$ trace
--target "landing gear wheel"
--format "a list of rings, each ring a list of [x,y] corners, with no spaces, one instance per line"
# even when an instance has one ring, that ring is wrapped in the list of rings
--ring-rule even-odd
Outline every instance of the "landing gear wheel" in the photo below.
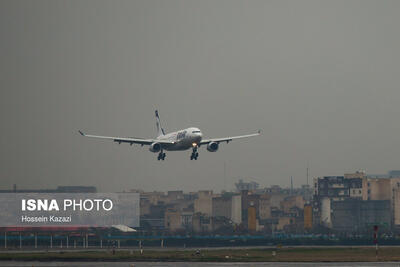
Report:
[[[166,154],[162,152],[161,151],[158,155],[157,160],[165,160]]]
[[[190,160],[197,160],[199,153],[197,152],[198,146],[196,145],[194,145],[192,151],[192,153],[190,157]]]
[[[190,160],[194,160],[192,159],[196,160],[197,160],[197,159],[199,155],[199,153],[197,152],[193,152],[190,157]]]

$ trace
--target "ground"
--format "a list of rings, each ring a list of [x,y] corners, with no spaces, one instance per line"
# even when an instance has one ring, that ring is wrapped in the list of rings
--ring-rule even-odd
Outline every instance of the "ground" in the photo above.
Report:
[[[386,261],[400,261],[400,247],[380,247],[377,255],[374,247],[293,247],[291,248],[260,248],[242,249],[238,248],[232,249],[212,249],[188,250],[170,249],[166,250],[158,249],[157,250],[147,249],[143,250],[143,254],[137,249],[111,250],[113,249],[76,251],[71,250],[65,251],[2,251],[0,254],[0,260],[39,261],[172,261],[227,262],[258,262],[271,261],[294,262],[363,262]]]

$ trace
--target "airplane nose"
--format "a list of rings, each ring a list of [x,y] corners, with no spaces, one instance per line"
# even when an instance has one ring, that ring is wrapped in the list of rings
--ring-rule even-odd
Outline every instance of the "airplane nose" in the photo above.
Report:
[[[194,133],[195,138],[199,141],[201,141],[202,137],[202,133],[200,132],[196,133]]]

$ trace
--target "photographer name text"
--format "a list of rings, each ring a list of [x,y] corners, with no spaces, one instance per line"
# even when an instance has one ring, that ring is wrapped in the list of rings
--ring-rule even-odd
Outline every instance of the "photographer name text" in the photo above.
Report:
[[[28,216],[25,215],[21,216],[21,222],[24,223],[49,223],[47,222],[56,223],[68,223],[72,222],[72,217],[71,215],[67,216],[56,216],[52,215],[48,216]]]

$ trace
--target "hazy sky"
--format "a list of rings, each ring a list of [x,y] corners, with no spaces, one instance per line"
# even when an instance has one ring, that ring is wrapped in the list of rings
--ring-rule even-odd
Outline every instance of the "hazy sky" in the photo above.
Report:
[[[231,189],[238,178],[251,178],[264,186],[275,184],[288,186],[293,175],[295,185],[305,184],[306,166],[309,161],[311,176],[336,175],[363,169],[370,173],[385,173],[388,169],[400,169],[400,15],[400,1],[304,1],[238,1],[228,0],[174,1],[16,1],[0,1],[0,102],[1,112],[0,189],[11,188],[15,182],[20,188],[52,188],[58,185],[96,185],[101,192],[132,189],[167,190]],[[159,162],[147,148],[85,138],[78,134],[78,129],[94,134],[118,136],[152,137],[156,136],[154,112],[157,107],[167,132],[192,126],[200,127],[206,138],[245,134],[262,128],[263,136],[221,145],[217,153],[209,153],[202,147],[198,161],[190,161],[190,151],[168,152],[164,162]]]

